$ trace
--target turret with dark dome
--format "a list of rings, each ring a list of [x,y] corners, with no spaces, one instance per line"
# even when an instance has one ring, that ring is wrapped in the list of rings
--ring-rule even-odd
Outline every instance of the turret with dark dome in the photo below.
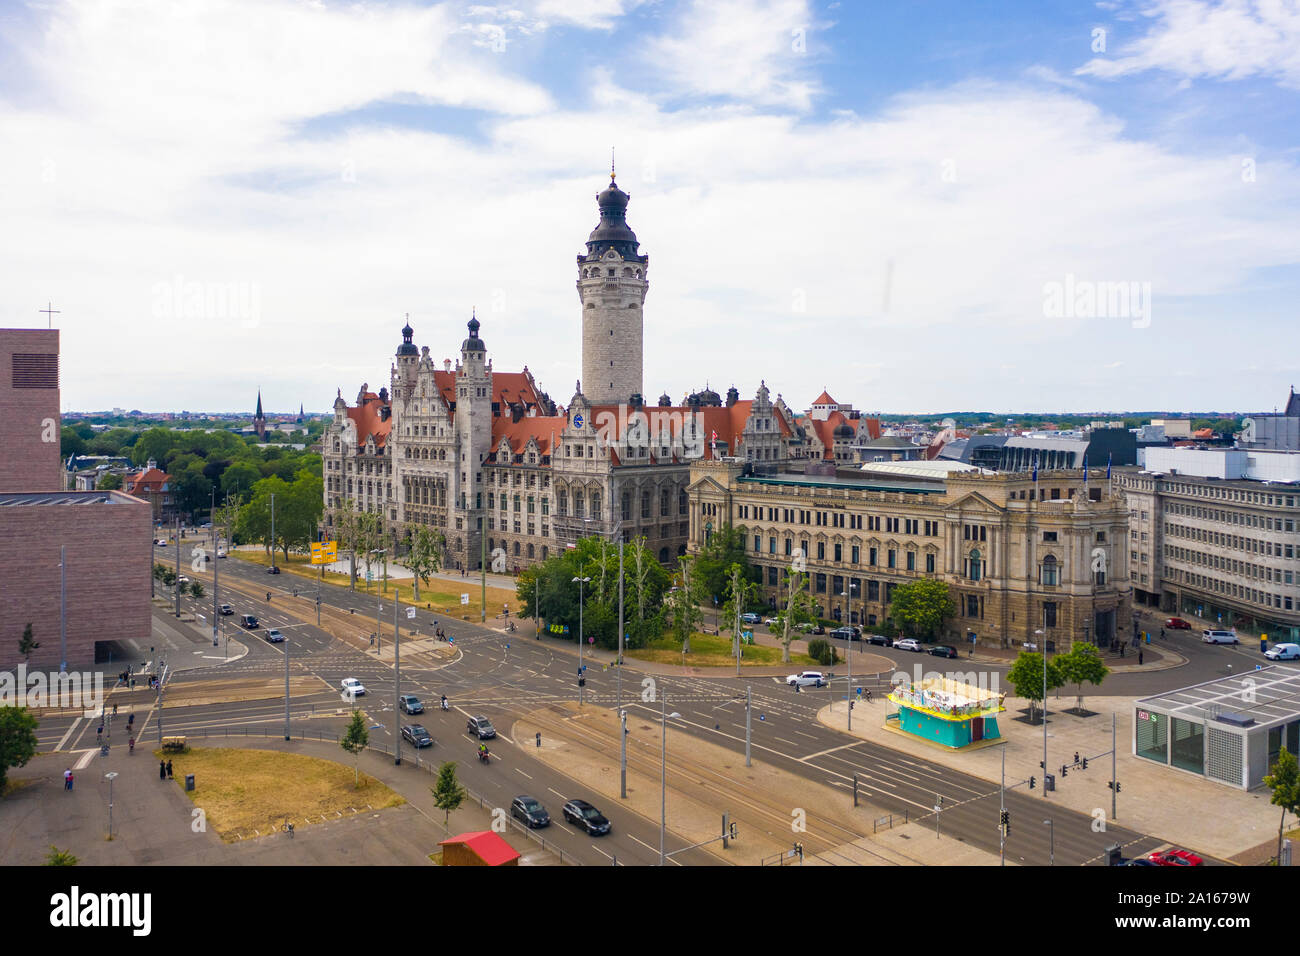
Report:
[[[403,341],[396,352],[397,356],[405,356],[418,357],[419,353],[419,348],[413,344],[413,330],[409,324],[409,317],[402,331]]]
[[[486,351],[485,343],[479,338],[478,331],[481,325],[473,314],[471,320],[466,324],[469,331],[469,337],[462,344],[461,351]]]
[[[586,244],[588,260],[598,258],[611,248],[626,260],[641,260],[645,258],[638,255],[638,239],[626,222],[626,210],[631,196],[621,190],[611,174],[610,185],[596,196],[600,214],[600,221],[590,234]]]

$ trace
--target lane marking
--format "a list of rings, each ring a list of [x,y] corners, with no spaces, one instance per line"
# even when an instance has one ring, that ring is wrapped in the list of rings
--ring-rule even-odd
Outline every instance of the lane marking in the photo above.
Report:
[[[75,730],[82,719],[81,717],[75,717],[68,729],[53,750],[56,751],[62,750],[64,746]]]

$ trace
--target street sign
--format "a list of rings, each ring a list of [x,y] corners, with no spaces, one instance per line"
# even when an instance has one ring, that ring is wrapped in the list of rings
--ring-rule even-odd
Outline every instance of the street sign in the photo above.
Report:
[[[324,542],[310,542],[309,547],[311,556],[310,561],[312,565],[320,565],[332,563],[337,560],[337,542],[332,541]]]
[[[463,605],[469,605],[469,593],[462,593],[460,597],[460,603]]]
[[[416,610],[413,606],[406,609],[406,616],[410,619],[415,619],[416,615]]]

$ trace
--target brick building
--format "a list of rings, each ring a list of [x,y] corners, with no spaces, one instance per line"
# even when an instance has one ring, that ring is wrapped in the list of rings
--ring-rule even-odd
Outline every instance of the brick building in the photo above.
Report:
[[[5,452],[0,457],[0,627],[0,669],[10,670],[22,661],[18,644],[28,622],[39,645],[27,661],[32,668],[57,668],[62,661],[61,632],[66,618],[66,660],[71,669],[93,664],[98,642],[148,637],[150,630],[151,525],[149,504],[120,492],[64,492],[60,452],[59,385],[59,336],[57,330],[0,330],[0,438]],[[61,548],[66,552],[66,602],[62,598]]]

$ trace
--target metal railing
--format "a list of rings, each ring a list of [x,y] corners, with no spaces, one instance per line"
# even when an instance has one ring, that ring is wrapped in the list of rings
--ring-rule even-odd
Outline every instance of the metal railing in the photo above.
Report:
[[[905,809],[899,820],[899,814],[890,814],[873,820],[873,834],[877,833],[881,830],[886,830],[891,829],[896,825],[901,825],[909,823],[909,813]]]

